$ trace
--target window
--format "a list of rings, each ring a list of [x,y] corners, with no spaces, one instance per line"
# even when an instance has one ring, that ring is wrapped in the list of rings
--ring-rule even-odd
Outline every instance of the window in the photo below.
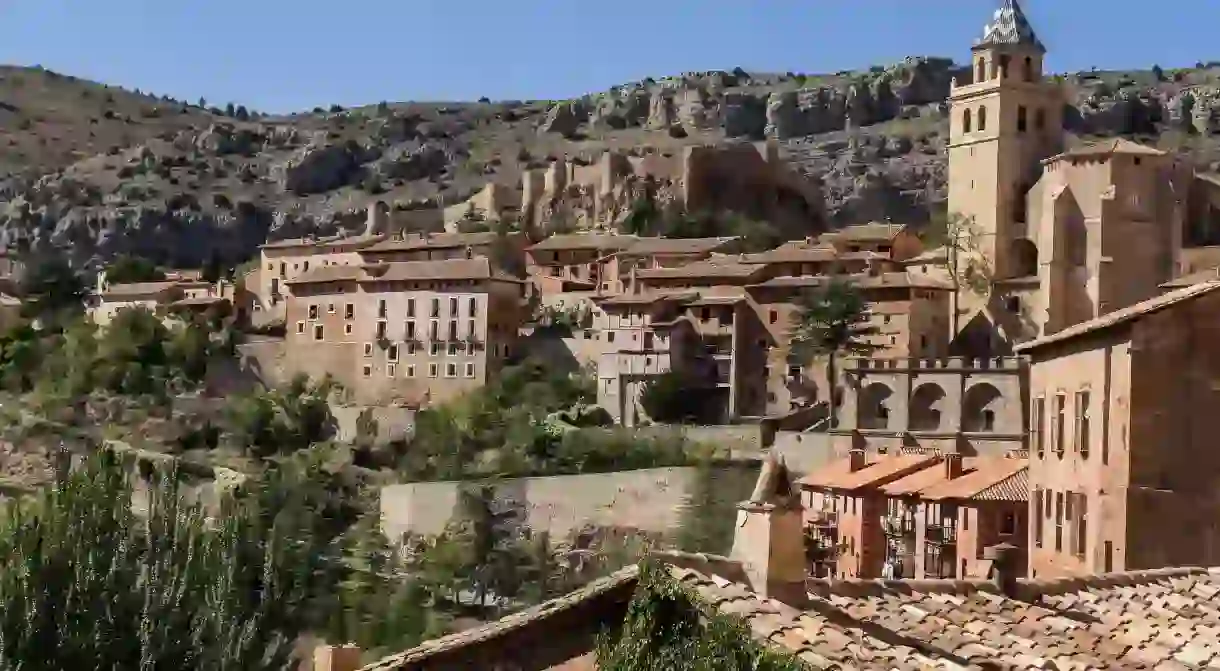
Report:
[[[439,323],[435,320],[430,322],[430,341],[439,341]]]
[[[475,363],[465,363],[465,378],[475,378]]]
[[[309,316],[308,317],[309,320],[317,320],[319,312],[317,305],[310,305],[308,311]]]
[[[354,319],[354,303],[346,303],[345,306],[344,318],[347,320],[351,320]]]
[[[1044,409],[1045,399],[1042,397],[1036,397],[1031,404],[1031,412],[1029,424],[1030,437],[1030,441],[1033,447],[1036,458],[1042,458],[1044,455],[1045,443],[1044,420]]]
[[[396,373],[396,364],[388,364],[386,370],[386,377],[391,378],[395,377]]]
[[[962,125],[963,133],[968,133],[972,132],[972,112],[970,109],[966,109],[963,114],[963,120]]]
[[[1091,397],[1090,390],[1077,391],[1075,398],[1075,430],[1074,440],[1076,449],[1083,458],[1087,458],[1089,453],[1090,434],[1089,415],[1089,408]]]
[[[468,339],[473,340],[477,337],[477,333],[476,322],[473,320],[468,320],[467,324],[467,328],[466,335]]]
[[[615,336],[615,332],[613,331],[608,331],[606,335],[606,342],[609,343],[613,343],[614,341]]]
[[[457,343],[450,343],[447,348],[447,356],[459,356],[461,349],[461,345]]]
[[[297,334],[305,334],[305,329],[306,323],[303,321],[299,321],[297,324]]]
[[[440,355],[441,351],[441,345],[437,342],[433,342],[430,346],[430,355],[435,357]]]
[[[373,353],[373,343],[365,343],[363,349],[363,357],[371,357]]]
[[[440,307],[440,303],[438,298],[432,298],[431,301],[430,316],[434,318],[439,317]]]
[[[1062,457],[1065,449],[1065,394],[1057,394],[1054,399],[1053,416],[1053,449],[1058,456]]]
[[[1013,314],[1020,314],[1021,310],[1021,297],[1013,296],[1006,299],[1005,304],[1007,311]]]
[[[1087,496],[1084,494],[1076,494],[1076,518],[1074,526],[1075,546],[1075,554],[1082,558],[1086,555],[1087,541],[1087,523],[1088,513]]]
[[[328,306],[327,310],[328,314],[335,314],[336,312],[336,307],[334,303],[329,303]]]
[[[344,324],[344,335],[352,335],[353,331],[353,324]]]
[[[414,341],[416,337],[416,325],[414,321],[409,321],[405,323],[405,336],[408,341]]]
[[[387,360],[393,362],[398,361],[399,357],[399,348],[397,344],[393,344],[388,347],[387,354]]]
[[[387,301],[384,299],[380,299],[378,302],[378,317],[384,319],[387,314]]]
[[[448,340],[458,340],[458,324],[457,320],[450,320],[448,324]]]
[[[457,363],[447,363],[446,366],[446,377],[452,378],[457,376]]]
[[[1054,546],[1056,552],[1062,552],[1063,546],[1062,542],[1064,514],[1064,496],[1062,492],[1055,493],[1055,541]]]
[[[978,131],[986,131],[987,115],[987,110],[986,106],[980,106],[978,112]]]
[[[410,298],[407,302],[407,317],[415,317],[415,298]]]
[[[458,315],[458,298],[454,297],[449,297],[449,315]]]
[[[370,377],[372,372],[372,365],[364,365],[362,369],[362,376],[366,378]]]
[[[999,61],[1000,78],[1007,79],[1009,72],[1010,56],[1006,55],[1001,55]]]
[[[414,355],[416,352],[416,344],[413,342],[409,342],[407,345],[407,355]]]
[[[1027,56],[1024,60],[1023,75],[1024,81],[1033,83],[1034,79],[1033,62],[1032,57]]]
[[[466,356],[474,356],[476,348],[475,347],[475,343],[469,342],[466,346]]]
[[[322,341],[324,338],[324,329],[323,325],[314,325],[314,341]]]
[[[475,317],[478,312],[477,299],[474,297],[470,297],[468,300],[468,317]]]
[[[386,339],[387,329],[387,321],[378,321],[376,324],[376,335],[377,339],[382,340]]]
[[[778,310],[769,310],[769,324],[776,324],[778,320]]]
[[[432,362],[429,366],[429,374],[428,372],[430,378],[436,378],[438,374],[438,365]]]
[[[1027,131],[1028,122],[1027,119],[1027,109],[1023,106],[1018,106],[1017,115],[1017,130],[1019,133],[1023,133]]]
[[[1109,573],[1113,571],[1113,542],[1108,540],[1103,543],[1104,550],[1103,553],[1103,573]]]
[[[416,367],[413,365],[408,365],[406,371],[406,377],[410,378],[414,378],[416,375]]]
[[[1043,493],[1041,489],[1035,489],[1032,497],[1034,529],[1033,530],[1034,543],[1036,547],[1042,547],[1043,524],[1043,516],[1042,512],[1043,506]]]

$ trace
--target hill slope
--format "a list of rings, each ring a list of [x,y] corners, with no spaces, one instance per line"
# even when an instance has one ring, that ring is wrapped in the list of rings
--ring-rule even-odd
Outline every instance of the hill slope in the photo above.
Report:
[[[949,59],[923,58],[865,71],[819,75],[706,72],[632,83],[569,101],[381,104],[360,109],[253,118],[106,86],[39,69],[0,67],[0,244],[69,244],[80,262],[100,261],[120,252],[137,252],[174,265],[198,265],[214,254],[234,262],[246,259],[263,240],[357,228],[363,224],[363,208],[375,198],[402,210],[460,203],[489,181],[515,184],[524,169],[541,167],[555,157],[593,160],[608,147],[634,153],[673,151],[684,145],[776,139],[787,161],[823,182],[829,216],[839,224],[868,218],[921,219],[945,197],[946,96],[956,69]],[[1220,144],[1213,135],[1220,70],[1201,66],[1170,72],[1086,72],[1062,77],[1071,107],[1066,122],[1074,136],[1127,135],[1185,152],[1204,169],[1220,162]]]

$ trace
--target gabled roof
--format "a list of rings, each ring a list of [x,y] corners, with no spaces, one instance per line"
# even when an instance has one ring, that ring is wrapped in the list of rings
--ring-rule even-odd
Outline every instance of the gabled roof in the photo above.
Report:
[[[1179,289],[1162,295],[1072,326],[1058,332],[1019,345],[1014,349],[1019,353],[1027,353],[1045,346],[1106,329],[1132,321],[1144,316],[1186,301],[1192,300],[1220,289],[1220,279]]]
[[[161,294],[178,287],[179,282],[174,280],[164,281],[110,284],[101,293],[102,299],[114,299],[121,300]]]
[[[709,253],[722,248],[738,240],[738,237],[673,238],[651,237],[640,237],[632,244],[618,253],[626,256],[649,255],[682,254],[696,254]]]
[[[622,250],[627,249],[638,242],[638,238],[633,235],[626,235],[585,233],[583,234],[575,234],[553,235],[528,248],[529,251],[590,250],[599,251]]]
[[[1167,153],[1156,148],[1130,141],[1122,138],[1092,143],[1076,147],[1042,161],[1043,164],[1049,163],[1065,158],[1102,158],[1117,155],[1123,155],[1157,157],[1165,157]]]
[[[758,265],[715,261],[703,261],[680,266],[663,268],[641,269],[636,271],[636,279],[701,278],[743,278],[747,279],[759,273],[764,268]]]
[[[768,251],[748,254],[739,255],[739,261],[743,263],[806,263],[827,262],[839,259],[839,253],[830,243],[812,242],[802,240],[788,242]]]
[[[937,454],[903,453],[882,455],[874,462],[854,472],[844,467],[843,462],[849,462],[848,458],[841,459],[807,475],[799,480],[801,487],[815,487],[848,491],[881,486],[937,463],[941,459]]]
[[[830,240],[864,242],[889,242],[906,229],[905,225],[888,222],[874,222],[852,225],[838,230],[826,233],[821,236],[821,240]]]
[[[1038,38],[1017,0],[1003,0],[1002,4],[994,13],[992,19],[984,28],[983,37],[975,41],[975,47],[1015,45],[1031,46],[1045,53],[1045,47]]]
[[[322,283],[359,280],[363,274],[360,266],[345,264],[333,264],[329,265],[317,266],[293,278],[284,281],[288,285]]]
[[[924,273],[917,273],[908,270],[873,274],[863,273],[838,276],[849,281],[856,287],[863,290],[893,288],[903,288],[953,291],[953,285],[947,280]],[[750,287],[787,288],[816,287],[828,282],[829,276],[813,275],[815,276],[780,276]]]
[[[1028,463],[1025,459],[1013,458],[980,458],[968,464],[961,475],[952,479],[942,479],[939,483],[920,492],[920,498],[931,500],[944,500],[949,499],[964,500],[977,499],[985,493],[989,493],[985,500],[1028,501],[1028,478],[1017,477],[1028,472]],[[1019,491],[1022,481],[1025,485],[1025,491]],[[1006,487],[998,487],[1004,483]]]
[[[407,251],[419,249],[446,249],[484,246],[495,242],[499,234],[495,232],[478,232],[474,233],[456,233],[414,234],[399,238],[390,238],[376,243],[362,250],[369,253]]]

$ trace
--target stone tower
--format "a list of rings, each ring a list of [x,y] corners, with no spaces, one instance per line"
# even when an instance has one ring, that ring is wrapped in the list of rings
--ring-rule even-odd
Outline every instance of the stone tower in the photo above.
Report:
[[[1016,0],[1004,0],[973,47],[968,84],[954,79],[950,94],[948,211],[972,222],[965,244],[981,261],[973,264],[993,281],[1036,275],[1038,270],[1018,252],[1027,237],[1026,195],[1041,173],[1041,160],[1057,154],[1063,146],[1062,116],[1064,99],[1057,83],[1043,77],[1044,48]],[[958,329],[964,328],[979,311],[1004,309],[990,301],[990,293],[964,289],[959,297]]]

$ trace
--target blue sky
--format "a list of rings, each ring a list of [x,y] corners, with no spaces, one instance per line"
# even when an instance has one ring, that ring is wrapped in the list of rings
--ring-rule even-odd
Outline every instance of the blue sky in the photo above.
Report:
[[[606,2],[546,0],[127,0],[0,0],[0,63],[44,66],[64,73],[191,100],[204,96],[214,105],[231,101],[269,112],[296,111],[329,104],[370,104],[382,100],[441,100],[567,98],[645,76],[741,66],[748,70],[829,72],[895,61],[911,54],[947,55],[961,61],[999,0],[617,0]],[[1220,23],[1220,0],[1163,0],[1152,10],[1133,0],[1024,0],[1025,11],[1051,52],[1049,68],[1059,70],[1187,65],[1220,58],[1213,36]]]

